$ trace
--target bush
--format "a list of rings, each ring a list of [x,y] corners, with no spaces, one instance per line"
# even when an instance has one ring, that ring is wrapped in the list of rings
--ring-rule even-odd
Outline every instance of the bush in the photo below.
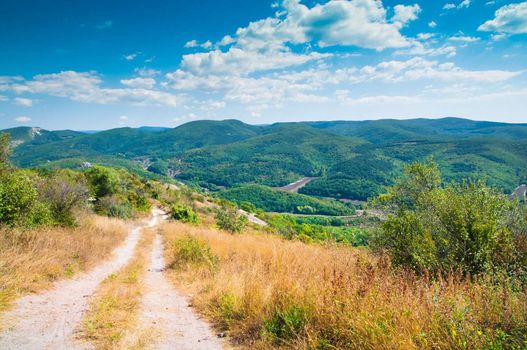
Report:
[[[106,196],[110,196],[117,193],[119,186],[119,178],[118,174],[115,170],[103,167],[98,166],[94,166],[85,171],[85,175],[91,190],[94,196],[98,199]]]
[[[0,223],[10,226],[34,226],[53,223],[50,211],[47,205],[38,201],[38,193],[30,179],[23,171],[10,170],[0,174]]]
[[[63,171],[53,175],[49,178],[40,180],[39,185],[40,199],[44,202],[48,203],[54,219],[57,223],[62,225],[71,226],[75,224],[74,210],[85,206],[87,202],[89,192],[87,186],[85,179],[70,171]]]
[[[173,268],[178,267],[182,267],[187,264],[196,265],[204,265],[213,268],[217,265],[218,259],[212,252],[207,242],[190,235],[185,236],[177,239],[173,242],[174,253],[173,260],[169,266]]]
[[[378,200],[389,214],[387,219],[382,225],[382,229],[374,240],[377,246],[388,249],[395,264],[409,267],[419,272],[429,271],[440,272],[459,270],[466,274],[474,275],[486,272],[509,271],[516,259],[514,239],[526,225],[525,210],[518,210],[518,204],[510,200],[507,196],[487,187],[481,182],[466,182],[441,186],[440,174],[435,164],[430,162],[426,164],[413,164],[406,169],[406,177],[402,179]]]
[[[95,204],[95,210],[98,214],[107,216],[111,217],[115,217],[123,219],[127,219],[133,217],[134,213],[134,209],[130,203],[121,199],[115,196],[110,197],[105,197],[98,200]]]
[[[190,207],[182,205],[174,205],[172,208],[171,215],[173,219],[179,221],[187,223],[198,224],[199,222],[199,218],[197,214]]]
[[[287,308],[276,310],[270,319],[264,322],[263,336],[276,343],[284,343],[289,340],[298,337],[302,331],[306,323],[307,317],[307,312],[305,308],[295,305],[289,305]]]
[[[231,233],[238,233],[242,231],[248,223],[248,219],[245,215],[238,213],[237,208],[235,207],[224,204],[221,208],[216,211],[216,222],[218,227]]]

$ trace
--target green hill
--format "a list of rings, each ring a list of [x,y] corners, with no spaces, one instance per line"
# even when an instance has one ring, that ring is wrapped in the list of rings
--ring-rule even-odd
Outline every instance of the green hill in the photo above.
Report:
[[[14,146],[13,161],[20,166],[75,167],[86,161],[123,167],[139,173],[173,177],[213,190],[238,186],[244,184],[256,184],[278,187],[307,176],[318,178],[301,189],[301,193],[318,196],[364,200],[384,190],[401,172],[404,164],[433,157],[439,165],[447,181],[468,178],[482,179],[508,193],[527,178],[527,124],[512,124],[474,121],[457,118],[433,119],[283,123],[254,126],[235,120],[191,122],[172,129],[160,128],[119,128],[90,134],[71,131],[48,131],[36,128],[19,128],[4,130],[11,134]]]

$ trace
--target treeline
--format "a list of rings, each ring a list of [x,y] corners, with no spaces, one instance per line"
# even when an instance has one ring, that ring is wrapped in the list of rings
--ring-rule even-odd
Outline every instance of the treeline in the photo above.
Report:
[[[329,200],[324,200],[304,195],[286,192],[269,188],[269,187],[257,185],[246,185],[222,191],[217,195],[223,198],[238,204],[239,205],[245,202],[249,202],[261,210],[268,212],[282,212],[287,213],[310,214],[338,216],[353,215],[355,212],[354,206],[337,201]]]
[[[8,135],[2,134],[0,138],[0,225],[10,226],[33,227],[44,225],[54,225],[71,226],[76,224],[76,217],[82,210],[93,210],[99,214],[124,218],[132,217],[138,213],[147,212],[151,207],[148,198],[156,196],[156,189],[152,183],[124,170],[95,166],[79,171],[65,169],[59,170],[36,169],[32,170],[19,169],[11,165],[8,160],[10,152]]]

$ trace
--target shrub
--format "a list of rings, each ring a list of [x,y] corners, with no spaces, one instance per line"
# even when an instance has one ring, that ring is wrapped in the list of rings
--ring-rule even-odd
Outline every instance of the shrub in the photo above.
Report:
[[[212,252],[209,245],[206,241],[202,240],[190,235],[186,235],[173,241],[174,254],[173,259],[170,265],[172,268],[181,267],[188,264],[193,265],[204,265],[213,268],[217,265],[218,259]]]
[[[125,219],[132,217],[134,213],[134,209],[130,203],[119,198],[115,196],[110,197],[105,197],[98,200],[95,204],[95,210],[98,214],[103,215]]]
[[[51,223],[51,214],[46,204],[38,202],[38,193],[29,177],[23,171],[10,170],[0,174],[0,223],[10,226],[33,226]]]
[[[216,211],[216,222],[218,227],[231,233],[237,233],[241,232],[248,223],[247,217],[243,214],[238,213],[237,208],[235,207],[224,204],[221,208]]]
[[[466,182],[459,184],[452,183],[441,187],[440,173],[434,163],[423,164],[414,163],[406,169],[406,177],[401,180],[384,195],[379,200],[390,214],[375,239],[376,245],[388,249],[396,265],[403,265],[420,272],[427,270],[435,272],[442,272],[454,269],[471,275],[500,270],[508,270],[510,265],[515,259],[513,238],[519,233],[518,227],[525,226],[525,210],[518,210],[518,204],[509,200],[506,196],[487,187],[481,182]]]
[[[55,221],[62,225],[71,226],[75,224],[75,219],[73,211],[86,205],[88,197],[88,189],[85,179],[72,172],[64,171],[54,175],[50,178],[40,180],[39,185],[40,199],[44,202],[48,203]]]
[[[176,220],[187,223],[198,224],[199,222],[199,218],[197,214],[190,207],[182,205],[173,205],[171,215],[174,220]]]
[[[97,199],[115,194],[116,194],[119,188],[119,178],[118,174],[115,170],[103,167],[98,166],[94,166],[85,171],[85,175],[91,190]]]

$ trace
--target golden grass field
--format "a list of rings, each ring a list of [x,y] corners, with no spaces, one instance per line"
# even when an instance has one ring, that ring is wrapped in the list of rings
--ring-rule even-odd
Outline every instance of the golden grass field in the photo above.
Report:
[[[81,219],[79,226],[75,228],[68,228],[52,227],[33,230],[11,229],[0,229],[0,312],[6,309],[14,299],[27,294],[38,291],[50,286],[56,280],[73,276],[77,272],[85,270],[93,266],[98,262],[110,256],[113,249],[121,243],[127,233],[127,226],[123,221],[93,215],[89,215]]]
[[[509,287],[459,278],[454,275],[433,280],[407,271],[392,269],[387,257],[374,256],[366,250],[332,245],[309,245],[255,232],[233,235],[211,228],[199,227],[178,223],[166,223],[162,229],[166,242],[166,262],[172,262],[171,278],[178,287],[193,297],[193,303],[199,312],[212,321],[218,331],[226,331],[234,345],[254,349],[284,348],[303,349],[479,349],[526,348],[527,344],[514,344],[514,336],[527,333],[527,291],[512,291]]]

